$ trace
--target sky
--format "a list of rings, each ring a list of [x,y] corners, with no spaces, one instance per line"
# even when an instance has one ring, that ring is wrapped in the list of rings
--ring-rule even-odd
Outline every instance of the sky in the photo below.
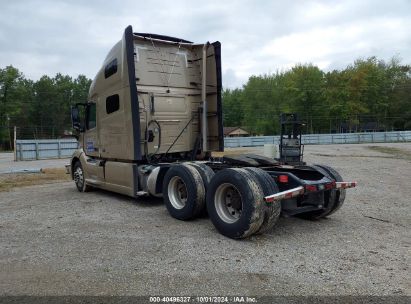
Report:
[[[326,71],[344,68],[356,59],[373,56],[386,61],[395,56],[401,58],[403,64],[411,64],[411,0],[354,0],[340,1],[280,0],[274,1],[262,0],[174,1],[126,0],[122,1],[70,0],[0,0],[0,68],[10,65],[17,67],[26,77],[36,80],[45,75],[54,76],[57,72],[75,77],[80,74],[93,78],[111,47],[121,39],[126,26],[132,25],[135,32],[157,33],[186,39],[198,43],[220,41],[222,45],[223,86],[230,88],[242,87],[252,75],[267,74],[286,70],[299,63],[311,63]]]

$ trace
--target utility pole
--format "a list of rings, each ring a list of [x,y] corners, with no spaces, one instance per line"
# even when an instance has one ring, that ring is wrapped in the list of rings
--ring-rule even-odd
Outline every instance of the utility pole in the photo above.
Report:
[[[14,126],[14,137],[13,135],[14,141],[14,149],[13,147],[14,155],[14,161],[17,161],[17,153],[16,146],[17,148],[16,141],[17,132],[17,128],[18,127]]]
[[[12,140],[11,136],[10,123],[10,118],[8,114],[6,115],[7,123],[7,129],[9,140],[9,148],[12,149]]]

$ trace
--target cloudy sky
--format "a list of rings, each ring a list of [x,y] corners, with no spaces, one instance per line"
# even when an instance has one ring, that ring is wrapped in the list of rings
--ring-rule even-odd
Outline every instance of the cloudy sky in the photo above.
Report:
[[[411,64],[411,0],[356,0],[342,1],[264,0],[244,1],[238,0],[174,1],[127,0],[123,1],[71,0],[45,0],[41,1],[19,0],[0,0],[0,68],[11,64],[21,70],[26,76],[35,80],[45,74],[52,76],[59,72],[73,76],[84,74],[92,79],[112,45],[120,39],[126,26],[132,24],[134,31],[157,33],[183,38],[196,42],[219,40],[222,44],[223,83],[225,87],[238,87],[245,83],[250,75],[264,74],[286,69],[297,63],[312,63],[325,70],[343,68],[359,57],[374,56],[386,60],[398,55],[404,63]]]

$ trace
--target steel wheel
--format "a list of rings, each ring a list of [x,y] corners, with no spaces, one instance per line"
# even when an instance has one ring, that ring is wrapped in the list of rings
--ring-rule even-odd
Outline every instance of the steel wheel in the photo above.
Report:
[[[181,164],[176,165],[172,165],[168,170],[164,177],[163,184],[163,198],[168,211],[174,218],[181,220],[189,220],[197,217],[204,208],[205,202],[205,190],[200,173],[193,166],[188,166]]]
[[[84,171],[82,168],[80,161],[78,161],[74,164],[73,171],[73,179],[75,183],[78,190],[78,191],[83,192],[85,192],[90,191],[91,187],[90,186],[86,184],[84,173]]]
[[[170,181],[168,185],[168,193],[170,201],[174,208],[179,209],[180,209],[184,208],[187,202],[187,188],[183,180],[178,176],[174,176]]]
[[[79,166],[78,165],[73,174],[73,176],[74,180],[77,186],[77,187],[81,189],[83,187],[84,179],[84,174],[82,168]]]
[[[232,184],[228,183],[224,183],[219,186],[216,190],[214,198],[214,202],[217,213],[224,222],[229,223],[234,223],[240,219],[243,207],[241,196],[239,192]]]
[[[244,169],[236,168],[227,168],[219,171],[215,174],[210,183],[208,188],[206,201],[208,214],[213,224],[219,232],[228,237],[236,239],[248,237],[258,231],[264,220],[264,194],[257,180],[251,173]]]

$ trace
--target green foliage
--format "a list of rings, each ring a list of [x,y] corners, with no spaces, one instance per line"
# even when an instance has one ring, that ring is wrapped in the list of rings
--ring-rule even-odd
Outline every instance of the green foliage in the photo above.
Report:
[[[287,72],[288,84],[288,95],[284,97],[288,98],[290,104],[290,108],[295,112],[300,113],[301,119],[307,122],[307,126],[310,133],[314,133],[314,127],[313,117],[326,115],[328,110],[324,105],[324,73],[317,67],[310,65],[297,65],[291,69],[291,71]]]
[[[411,66],[402,64],[398,58],[394,58],[387,62],[371,57],[366,59],[359,59],[344,69],[324,72],[311,64],[298,64],[290,70],[269,75],[251,76],[242,89],[229,90],[225,89],[223,93],[224,126],[242,126],[252,133],[264,135],[278,134],[280,130],[278,121],[280,112],[294,112],[299,113],[302,120],[306,122],[306,133],[322,133],[363,130],[368,122],[378,130],[402,130],[411,128]]]
[[[244,118],[243,114],[243,110],[240,97],[241,97],[241,90],[237,89],[233,90],[225,89],[222,92],[222,97],[224,101],[223,105],[223,109],[224,121],[227,125],[235,126],[240,125]]]
[[[76,102],[87,102],[88,89],[92,81],[86,77],[81,75],[74,79],[66,75],[58,74],[53,78],[46,76],[41,77],[38,81],[33,81],[25,78],[23,74],[15,68],[10,65],[5,68],[0,70],[0,147],[10,149],[12,136],[11,129],[15,126],[19,126],[19,138],[55,138],[63,135],[66,130],[71,130],[70,111],[70,106]]]
[[[288,70],[268,75],[252,76],[241,89],[224,89],[222,93],[223,99],[224,126],[242,126],[253,134],[268,135],[279,133],[279,116],[281,112],[297,112],[306,123],[306,133],[322,133],[361,130],[361,124],[370,123],[378,126],[378,129],[391,130],[400,130],[411,129],[411,66],[402,64],[396,56],[387,62],[372,57],[365,59],[359,59],[344,69],[324,72],[312,64],[299,64]],[[19,126],[19,138],[45,138],[58,137],[71,128],[69,109],[72,104],[86,102],[91,80],[83,75],[73,78],[66,75],[58,74],[54,77],[44,76],[37,81],[28,80],[18,69],[8,66],[0,70],[0,147],[11,148],[12,135],[11,130],[13,126]]]

